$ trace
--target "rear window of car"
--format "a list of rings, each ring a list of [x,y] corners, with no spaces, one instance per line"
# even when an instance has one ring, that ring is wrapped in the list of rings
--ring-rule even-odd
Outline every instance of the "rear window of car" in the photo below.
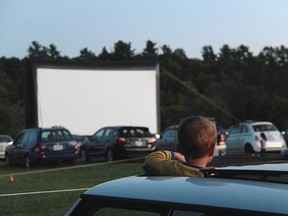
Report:
[[[255,131],[257,132],[262,131],[260,132],[265,131],[277,131],[277,128],[272,124],[262,124],[260,125],[253,125],[254,132]]]
[[[142,128],[138,127],[140,128],[122,128],[120,132],[120,135],[123,137],[127,137],[125,138],[132,137],[151,137],[152,135],[149,130],[148,128],[144,128],[140,127]]]
[[[71,134],[66,130],[46,130],[41,132],[41,141],[59,141],[72,140],[73,138]]]

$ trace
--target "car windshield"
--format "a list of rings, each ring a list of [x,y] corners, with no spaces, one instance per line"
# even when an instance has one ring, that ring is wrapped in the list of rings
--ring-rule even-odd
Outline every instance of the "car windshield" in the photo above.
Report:
[[[136,128],[123,128],[120,132],[121,136],[126,137],[126,138],[129,137],[150,137],[153,135],[149,132],[148,128],[144,128],[140,127],[138,128],[134,127]]]
[[[257,125],[253,125],[254,132],[255,131],[257,132],[262,131],[275,131],[277,130],[275,126],[271,124],[261,124]]]
[[[44,141],[57,141],[72,140],[73,138],[72,136],[68,131],[64,130],[48,130],[46,131],[42,131],[41,136],[41,140]]]

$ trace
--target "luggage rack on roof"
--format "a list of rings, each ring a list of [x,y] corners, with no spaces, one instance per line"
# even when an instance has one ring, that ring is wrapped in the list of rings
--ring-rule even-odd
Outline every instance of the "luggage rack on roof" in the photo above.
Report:
[[[207,170],[202,170],[204,177],[209,178],[221,178],[230,179],[251,180],[264,182],[279,183],[288,184],[288,171],[283,171],[263,170],[242,170],[234,169],[236,170],[230,169],[211,169]]]

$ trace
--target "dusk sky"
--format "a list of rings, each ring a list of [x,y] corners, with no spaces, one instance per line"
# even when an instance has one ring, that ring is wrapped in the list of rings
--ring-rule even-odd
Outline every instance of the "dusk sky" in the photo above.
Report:
[[[79,56],[81,49],[86,48],[98,55],[105,46],[109,53],[114,50],[114,44],[120,40],[126,43],[131,43],[131,48],[135,49],[135,53],[141,53],[145,47],[147,40],[154,42],[159,51],[161,46],[167,45],[173,50],[179,48],[183,49],[189,58],[201,58],[201,53],[203,46],[211,45],[215,53],[219,53],[222,46],[227,43],[231,48],[236,48],[242,45],[248,46],[250,51],[256,56],[265,46],[277,47],[283,45],[288,47],[288,1],[283,0],[150,0],[28,0],[0,0],[0,56],[22,58],[26,56],[28,47],[35,41],[44,46],[55,45],[60,53],[69,57]]]

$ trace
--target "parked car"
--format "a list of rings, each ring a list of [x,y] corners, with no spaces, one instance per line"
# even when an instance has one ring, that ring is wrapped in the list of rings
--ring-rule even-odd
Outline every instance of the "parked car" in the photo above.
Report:
[[[178,125],[171,125],[165,129],[159,134],[159,138],[157,140],[156,149],[159,150],[167,150],[174,151],[176,150],[176,146],[178,143],[178,137],[177,135]]]
[[[0,134],[0,159],[4,159],[5,157],[5,151],[7,146],[11,144],[12,144],[13,140],[11,136],[9,135]]]
[[[227,154],[240,153],[258,153],[265,152],[276,151],[280,152],[286,145],[285,141],[279,130],[270,122],[249,121],[241,123],[232,126],[229,130],[229,134],[226,140],[227,149],[226,150]]]
[[[288,147],[288,129],[287,129],[283,131],[281,131],[281,133],[286,143],[286,147]]]
[[[204,172],[205,178],[177,177],[137,176],[128,177],[107,182],[96,186],[83,193],[67,213],[66,216],[74,216],[83,215],[87,216],[108,215],[135,215],[190,216],[211,215],[216,216],[229,215],[233,216],[238,215],[252,216],[259,215],[287,215],[288,211],[287,199],[288,193],[288,169],[287,164],[269,164],[265,165],[253,166],[230,167],[212,170]]]
[[[178,129],[178,125],[172,125],[168,127],[165,130],[159,134],[159,138],[157,140],[156,149],[159,150],[167,150],[174,151],[176,150],[176,146],[178,143],[178,132],[177,134]],[[217,127],[217,144],[215,152],[216,152],[216,156],[220,155],[220,156],[225,154],[226,149],[226,145],[225,141],[226,137],[226,132],[223,128],[219,127]]]
[[[286,147],[281,150],[281,155],[285,157],[288,157],[288,147]]]
[[[81,161],[88,161],[92,158],[104,157],[106,161],[111,161],[116,158],[135,156],[142,156],[154,151],[156,147],[156,143],[157,139],[150,133],[149,128],[145,127],[123,126],[113,126],[102,128],[95,132],[95,133],[90,139],[83,142],[80,149],[80,155]]]
[[[220,156],[225,155],[226,153],[226,136],[227,138],[226,130],[221,127],[217,126],[217,145],[216,147],[218,151]]]
[[[78,153],[80,153],[80,148],[82,144],[87,138],[84,136],[83,136],[76,134],[72,134],[72,135],[76,141],[76,145]]]
[[[43,162],[61,161],[74,162],[77,158],[77,150],[76,141],[71,134],[68,129],[60,127],[54,127],[50,128],[33,128],[24,130],[19,133],[12,144],[7,147],[5,153],[6,162],[8,165],[15,164],[24,164],[28,168],[35,164]]]

